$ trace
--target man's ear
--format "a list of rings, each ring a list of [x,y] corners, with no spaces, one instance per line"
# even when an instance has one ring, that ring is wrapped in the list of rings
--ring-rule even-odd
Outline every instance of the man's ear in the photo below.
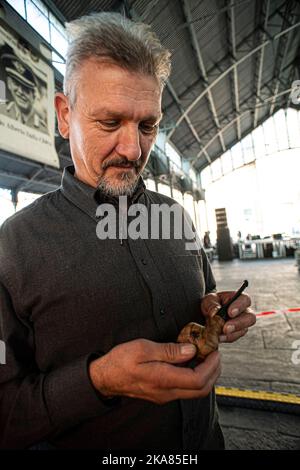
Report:
[[[55,106],[57,117],[58,125],[58,129],[62,137],[66,139],[69,137],[69,101],[67,96],[60,92],[55,93]]]

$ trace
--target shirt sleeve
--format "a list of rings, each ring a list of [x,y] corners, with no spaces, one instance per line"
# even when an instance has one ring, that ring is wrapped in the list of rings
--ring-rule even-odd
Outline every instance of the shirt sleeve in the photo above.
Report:
[[[205,252],[203,248],[201,248],[201,252],[203,267],[203,271],[205,282],[205,294],[211,293],[212,292],[216,292],[216,282],[209,261]]]
[[[35,361],[34,344],[34,331],[28,324],[24,324],[17,316],[14,310],[10,294],[6,286],[0,282],[0,331],[1,349],[0,372],[0,448],[6,449],[27,448],[34,444],[48,439],[83,421],[107,412],[107,407],[100,399],[90,380],[88,372],[88,364],[93,354],[81,357],[59,368],[49,371],[40,371]]]

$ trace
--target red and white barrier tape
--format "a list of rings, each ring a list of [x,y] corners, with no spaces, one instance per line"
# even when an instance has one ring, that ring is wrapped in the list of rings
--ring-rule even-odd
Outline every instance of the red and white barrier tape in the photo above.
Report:
[[[281,313],[299,312],[300,312],[300,308],[291,308],[289,309],[276,310],[268,311],[261,312],[255,315],[258,317],[265,316],[272,314]]]

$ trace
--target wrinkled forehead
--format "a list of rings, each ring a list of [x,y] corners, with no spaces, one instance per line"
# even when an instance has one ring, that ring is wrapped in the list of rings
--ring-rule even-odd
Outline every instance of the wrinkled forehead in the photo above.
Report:
[[[156,78],[151,76],[128,70],[111,63],[107,62],[91,60],[87,60],[82,65],[78,71],[76,82],[76,90],[77,98],[81,105],[96,108],[100,108],[105,102],[107,107],[107,103],[119,108],[135,106],[142,107],[153,113],[160,115],[162,90],[160,85]]]

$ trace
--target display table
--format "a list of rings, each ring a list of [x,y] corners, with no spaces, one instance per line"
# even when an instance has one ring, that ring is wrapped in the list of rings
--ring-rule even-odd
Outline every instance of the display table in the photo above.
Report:
[[[285,240],[278,240],[270,237],[270,238],[252,240],[238,241],[239,251],[239,255],[240,259],[262,258],[266,257],[267,248],[271,246],[272,248],[272,254],[271,252],[273,258],[281,258],[286,257],[286,248],[292,247],[296,249],[299,245],[300,248],[300,238],[296,238]]]

